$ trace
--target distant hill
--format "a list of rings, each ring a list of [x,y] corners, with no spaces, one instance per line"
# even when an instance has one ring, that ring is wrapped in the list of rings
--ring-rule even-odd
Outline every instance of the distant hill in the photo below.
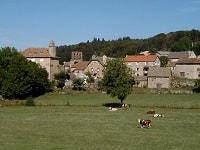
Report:
[[[106,41],[104,39],[94,38],[93,41],[88,41],[84,43],[84,42],[74,45],[65,45],[57,47],[57,56],[61,57],[61,63],[64,61],[69,61],[71,58],[71,52],[74,51],[79,51],[83,52],[83,59],[86,60],[90,60],[91,56],[94,54],[100,56],[104,55],[111,57],[123,57],[128,54],[129,55],[137,54],[143,51],[147,50],[151,52],[151,53],[155,53],[158,51],[183,51],[192,50],[194,51],[196,55],[200,55],[200,31],[198,30],[193,29],[190,31],[179,31],[167,33],[168,34],[161,33],[147,39],[132,39],[129,37],[123,37],[116,40],[112,40]]]

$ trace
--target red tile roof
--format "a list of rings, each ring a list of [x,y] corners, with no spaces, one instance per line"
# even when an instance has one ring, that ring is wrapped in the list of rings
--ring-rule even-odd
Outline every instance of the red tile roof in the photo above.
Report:
[[[124,62],[154,62],[156,60],[157,56],[155,55],[128,55],[124,58]]]
[[[26,49],[22,52],[23,56],[25,56],[27,58],[48,58],[53,56],[50,56],[49,51],[49,49],[47,48],[28,48]]]

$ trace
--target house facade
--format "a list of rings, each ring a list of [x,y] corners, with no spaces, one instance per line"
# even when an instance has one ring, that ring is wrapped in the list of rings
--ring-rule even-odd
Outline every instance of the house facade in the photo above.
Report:
[[[183,58],[179,59],[176,63],[176,66],[174,70],[174,75],[177,77],[183,78],[194,79],[200,79],[200,59],[196,58]]]
[[[87,68],[87,72],[89,72],[92,76],[93,77],[95,78],[93,79],[102,79],[103,77],[104,64],[103,64],[98,60],[91,60],[88,65]]]
[[[60,72],[62,70],[64,70],[63,66],[59,64],[59,57],[56,56],[56,47],[54,41],[51,40],[49,43],[49,47],[47,48],[28,48],[23,51],[22,54],[25,57],[29,60],[38,64],[43,68],[45,68],[48,73],[48,77],[51,81],[54,77],[54,74]]]
[[[160,61],[157,55],[127,55],[124,59],[125,64],[131,69],[133,74],[136,76],[147,76],[148,74],[148,70],[150,66],[155,66],[159,67],[160,65]]]
[[[148,80],[148,88],[169,88],[171,83],[171,72],[169,68],[161,67],[149,67]]]

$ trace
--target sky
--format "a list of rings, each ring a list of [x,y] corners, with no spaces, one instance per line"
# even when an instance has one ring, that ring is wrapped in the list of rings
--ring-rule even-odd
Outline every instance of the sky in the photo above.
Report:
[[[110,40],[115,40],[119,38],[128,36],[133,39],[145,39],[161,33],[167,33],[171,32],[196,29],[196,30],[200,30],[200,0],[1,0],[0,5],[0,49],[7,46],[16,48],[17,50],[22,51],[27,48],[32,47],[44,48],[48,46],[50,40],[54,41],[56,46],[69,45],[77,44],[83,42],[91,41],[95,38]]]

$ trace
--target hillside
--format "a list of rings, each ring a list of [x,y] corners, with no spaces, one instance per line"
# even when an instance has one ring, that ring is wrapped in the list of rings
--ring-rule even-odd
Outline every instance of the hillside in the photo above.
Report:
[[[128,54],[129,55],[137,54],[143,51],[147,50],[151,52],[151,53],[155,53],[158,51],[181,51],[192,50],[194,51],[196,55],[200,55],[200,31],[194,29],[190,31],[180,31],[172,32],[165,34],[166,33],[161,33],[152,37],[145,39],[132,39],[129,37],[123,37],[116,40],[106,41],[104,39],[94,38],[93,41],[89,41],[80,43],[75,45],[65,45],[57,47],[57,56],[61,57],[60,63],[61,62],[65,61],[69,61],[71,57],[71,52],[74,51],[79,51],[83,52],[83,59],[86,60],[90,60],[91,56],[95,54],[99,56],[106,55],[110,57],[123,57]]]

